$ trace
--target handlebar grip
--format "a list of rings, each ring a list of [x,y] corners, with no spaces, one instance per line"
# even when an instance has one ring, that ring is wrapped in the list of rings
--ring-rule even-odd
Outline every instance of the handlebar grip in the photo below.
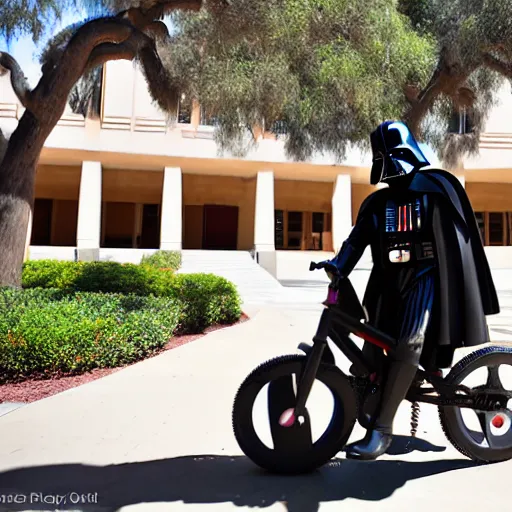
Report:
[[[319,268],[318,264],[312,261],[310,262],[309,271],[311,271],[315,270]]]
[[[311,271],[319,269],[323,269],[327,271],[329,271],[334,274],[338,274],[337,268],[333,264],[326,261],[322,262],[316,263],[312,261],[310,264],[309,270]]]

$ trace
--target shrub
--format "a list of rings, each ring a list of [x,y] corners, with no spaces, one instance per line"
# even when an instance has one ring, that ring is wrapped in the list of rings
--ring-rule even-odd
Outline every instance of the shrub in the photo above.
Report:
[[[72,262],[49,260],[26,261],[23,268],[22,281],[24,288],[55,288],[66,291],[79,291],[134,294],[144,296],[151,295],[175,298],[182,306],[179,327],[179,333],[199,333],[212,324],[226,324],[236,322],[241,317],[241,301],[235,285],[223,278],[212,274],[176,274],[147,265],[121,264],[113,262]],[[51,294],[57,293],[54,289]]]
[[[179,331],[182,333],[201,332],[207,327],[214,324],[227,324],[236,322],[241,317],[241,301],[235,286],[224,278],[211,274],[179,274],[174,277],[169,294],[182,303],[182,314],[180,320]]]
[[[114,367],[134,362],[155,352],[164,346],[174,333],[181,318],[181,304],[171,297],[144,297],[132,295],[102,294],[83,292],[77,293],[51,289],[13,290],[4,288],[0,293],[0,383],[18,381],[31,376],[80,373],[95,368]]]
[[[75,262],[52,260],[29,260],[23,264],[22,283],[23,288],[56,288],[64,290],[85,291],[111,293],[122,293],[142,295],[165,295],[165,290],[169,288],[172,277],[171,272],[165,272],[148,265],[122,264],[115,262]]]
[[[170,251],[160,250],[149,256],[144,255],[141,261],[141,265],[147,265],[152,266],[156,268],[163,269],[167,269],[177,271],[181,266],[182,261],[181,252],[177,251]]]
[[[212,324],[228,324],[237,321],[241,315],[241,301],[235,285],[223,278],[212,274],[176,274],[147,265],[121,264],[113,262],[73,262],[46,260],[26,261],[23,270],[22,279],[23,287],[27,289],[40,288],[54,288],[69,292],[88,292],[121,293],[148,296],[170,297],[181,304],[179,327],[179,333],[199,333]],[[57,290],[52,290],[49,295],[57,294]]]

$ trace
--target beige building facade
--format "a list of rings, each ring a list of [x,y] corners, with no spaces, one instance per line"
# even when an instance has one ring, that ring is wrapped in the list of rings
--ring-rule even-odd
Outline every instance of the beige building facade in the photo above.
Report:
[[[213,138],[214,127],[202,114],[200,106],[183,101],[177,106],[179,122],[169,127],[164,115],[153,105],[141,72],[131,61],[109,62],[104,68],[99,119],[91,119],[66,112],[46,142],[37,170],[34,211],[27,235],[28,255],[43,249],[52,257],[98,258],[100,249],[156,249],[185,250],[189,249],[254,251],[261,264],[273,272],[275,265],[275,251],[336,251],[350,230],[362,202],[374,189],[369,183],[370,156],[351,151],[341,166],[325,157],[318,157],[307,163],[294,163],[285,157],[283,138],[261,133],[257,145],[244,159],[220,156]],[[466,189],[481,226],[485,246],[504,247],[512,244],[512,96],[509,84],[503,88],[500,105],[492,112],[482,137],[480,157],[466,161],[456,173]],[[24,110],[13,94],[8,77],[0,77],[0,126],[7,134],[14,129]]]

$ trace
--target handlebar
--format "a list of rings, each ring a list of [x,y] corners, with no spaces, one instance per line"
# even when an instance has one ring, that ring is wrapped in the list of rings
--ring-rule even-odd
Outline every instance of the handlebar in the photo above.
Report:
[[[310,264],[309,270],[312,271],[322,269],[334,275],[337,275],[338,273],[337,267],[327,261],[325,261],[317,263],[312,261]]]

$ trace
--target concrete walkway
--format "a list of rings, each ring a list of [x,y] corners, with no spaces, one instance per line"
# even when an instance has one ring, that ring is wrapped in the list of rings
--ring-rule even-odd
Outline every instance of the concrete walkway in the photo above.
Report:
[[[357,463],[343,459],[309,476],[286,478],[262,474],[243,456],[232,434],[231,419],[232,402],[239,385],[251,370],[266,359],[295,351],[297,343],[311,340],[321,309],[309,296],[303,296],[302,300],[285,307],[259,307],[250,322],[213,333],[201,339],[88,384],[20,408],[0,417],[0,510],[89,510],[100,511],[129,510],[195,510],[216,511],[260,509],[294,512],[310,512],[346,509],[352,511],[416,511],[461,509],[475,511],[507,505],[509,478],[512,462],[476,468],[450,446],[443,436],[434,407],[421,407],[419,440],[409,443],[409,405],[403,404],[396,419],[397,440],[390,453],[374,463]],[[497,280],[504,312],[492,321],[494,339],[505,337],[512,322],[512,272],[504,270]],[[64,494],[68,503],[42,505],[36,500],[51,502]],[[17,493],[23,505],[1,503]],[[325,289],[319,283],[317,290],[320,297]],[[358,428],[351,439],[359,437],[362,432]],[[301,294],[299,286],[294,291],[296,298]]]

